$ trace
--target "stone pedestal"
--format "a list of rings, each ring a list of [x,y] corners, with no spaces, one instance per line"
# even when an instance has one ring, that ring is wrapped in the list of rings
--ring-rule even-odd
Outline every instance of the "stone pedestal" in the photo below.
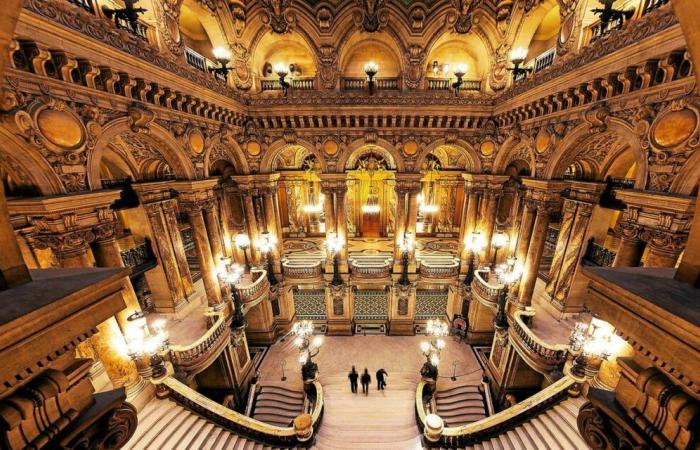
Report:
[[[353,310],[352,297],[349,286],[346,284],[335,286],[328,283],[325,290],[326,294],[327,321],[328,335],[352,335],[352,326]]]
[[[389,335],[415,335],[414,327],[415,321],[414,322],[416,302],[416,289],[414,284],[402,285],[395,283],[392,287],[390,295],[390,314]]]

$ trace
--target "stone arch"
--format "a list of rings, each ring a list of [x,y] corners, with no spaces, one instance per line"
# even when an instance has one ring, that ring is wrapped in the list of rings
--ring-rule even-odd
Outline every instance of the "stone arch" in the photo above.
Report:
[[[219,133],[210,142],[204,154],[204,174],[205,178],[209,177],[210,170],[217,161],[227,161],[235,168],[237,174],[247,174],[250,170],[243,151],[235,140],[231,139],[223,139]]]
[[[403,159],[400,154],[392,144],[382,139],[378,139],[375,143],[367,143],[365,139],[359,139],[347,145],[348,146],[338,159],[337,169],[341,172],[353,167],[354,165],[361,156],[372,151],[381,155],[386,160],[389,165],[388,169],[403,172],[405,168]]]
[[[67,192],[66,188],[47,160],[40,154],[39,150],[29,145],[19,136],[2,127],[0,131],[0,166],[4,166],[6,170],[15,172],[19,171],[19,177],[26,180],[26,185],[31,187],[37,194],[43,196],[63,194]]]
[[[597,181],[602,181],[617,158],[630,151],[636,164],[635,189],[645,189],[648,173],[648,161],[639,141],[631,126],[624,121],[616,118],[610,118],[605,129],[600,132],[594,132],[589,124],[585,123],[572,130],[555,148],[545,169],[544,178],[549,179],[561,178],[569,165],[577,162],[590,171],[590,178]]]
[[[521,135],[519,138],[513,137],[509,137],[498,150],[494,159],[493,170],[494,174],[505,174],[507,167],[513,162],[517,160],[521,160],[526,162],[532,175],[535,171],[536,159],[533,142],[529,137]]]
[[[100,172],[100,165],[105,148],[112,143],[114,139],[122,135],[134,135],[150,144],[163,158],[172,170],[175,177],[179,179],[195,179],[195,173],[194,168],[186,151],[178,141],[166,130],[157,124],[151,123],[148,127],[148,132],[134,133],[131,128],[129,118],[123,117],[106,124],[94,148],[88,156],[88,184],[91,189],[101,189]]]
[[[366,62],[372,60],[379,64],[379,70],[378,77],[401,77],[404,72],[404,63],[403,52],[401,46],[389,32],[377,32],[368,37],[366,33],[362,33],[358,31],[350,35],[339,50],[338,66],[341,76],[364,76],[362,69],[362,61]],[[372,56],[368,56],[360,61],[358,60],[359,56],[364,51],[370,51],[379,52]]]
[[[536,48],[532,48],[534,41],[545,41],[550,42],[555,48],[561,26],[560,22],[559,5],[556,0],[545,0],[542,4],[530,11],[523,19],[513,41],[512,48],[514,49],[520,47],[528,49],[528,56],[527,60],[537,57],[541,52]],[[555,34],[547,39],[541,34],[553,31]],[[538,40],[538,32],[541,36]]]
[[[228,40],[223,30],[223,25],[219,20],[217,15],[210,13],[206,7],[194,0],[184,0],[180,8],[180,14],[178,25],[182,34],[188,37],[188,44],[191,48],[209,59],[214,60],[212,51],[214,47],[220,46],[225,48],[229,47]],[[208,43],[210,47],[202,47]]]
[[[420,171],[429,154],[442,147],[450,147],[458,150],[464,158],[465,166],[460,168],[470,173],[480,173],[482,169],[481,159],[478,152],[468,143],[462,140],[457,140],[448,143],[446,139],[442,138],[435,141],[422,149],[416,160],[416,169]]]
[[[670,192],[685,195],[698,195],[697,189],[700,182],[700,151],[696,150],[681,167],[673,181],[670,188]]]
[[[307,34],[296,30],[291,31],[284,36],[284,45],[280,46],[280,36],[267,28],[261,28],[254,38],[250,53],[250,63],[255,79],[259,80],[267,76],[263,71],[266,61],[273,65],[277,63],[294,64],[301,70],[301,77],[316,77],[316,56],[317,52],[314,44]],[[273,71],[269,76],[277,78]]]
[[[260,165],[260,169],[261,173],[269,173],[273,171],[276,160],[285,149],[291,145],[297,145],[307,150],[309,154],[314,154],[321,165],[322,172],[327,172],[327,167],[326,160],[314,144],[306,140],[298,139],[294,142],[290,144],[283,139],[279,139],[271,144],[265,152]]]
[[[450,30],[446,30],[430,43],[430,47],[426,49],[425,72],[428,76],[432,75],[431,68],[432,62],[436,61],[440,64],[448,64],[450,69],[446,77],[453,78],[454,69],[457,64],[464,63],[468,65],[465,79],[486,79],[490,71],[491,52],[490,46],[480,34],[472,32],[465,35],[453,34]]]

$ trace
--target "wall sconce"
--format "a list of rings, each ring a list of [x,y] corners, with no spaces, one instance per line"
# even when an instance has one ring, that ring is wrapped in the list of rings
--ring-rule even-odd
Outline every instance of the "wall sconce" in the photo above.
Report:
[[[131,32],[138,33],[138,19],[140,15],[147,11],[147,9],[140,7],[136,8],[135,5],[140,0],[124,0],[124,8],[110,8],[106,6],[102,6],[102,10],[106,17],[110,19],[114,19],[115,24],[119,25],[120,21],[126,21],[131,29]]]
[[[249,272],[251,268],[248,258],[247,253],[247,249],[250,248],[250,239],[245,233],[240,233],[235,236],[234,241],[235,245],[243,251],[245,264],[245,269]]]
[[[272,251],[277,242],[277,238],[270,232],[266,231],[261,233],[255,243],[258,250],[266,256],[267,264],[267,278],[271,285],[277,285],[278,281],[275,276],[274,272],[272,256]]]
[[[400,245],[400,249],[402,250],[402,273],[398,283],[403,286],[407,286],[410,285],[410,281],[408,275],[409,255],[412,250],[414,245],[413,236],[409,230],[404,233],[403,239]]]
[[[458,96],[460,89],[463,84],[463,78],[466,73],[468,68],[467,64],[462,63],[457,65],[454,74],[457,79],[457,81],[451,85],[456,96]]]
[[[135,360],[138,366],[145,366],[144,361],[148,359],[151,371],[151,377],[156,378],[161,378],[167,374],[167,370],[164,362],[160,355],[166,348],[168,344],[168,335],[165,329],[165,321],[161,320],[154,322],[150,328],[143,311],[138,311],[127,317],[128,327],[125,338],[130,356]]]
[[[521,78],[523,78],[531,72],[532,72],[532,68],[520,67],[524,62],[527,56],[528,51],[525,47],[520,47],[512,50],[511,55],[511,62],[513,63],[514,67],[506,69],[513,73],[514,82]]]
[[[223,47],[217,47],[213,49],[213,54],[215,58],[221,67],[210,67],[208,70],[211,72],[221,76],[225,79],[229,78],[228,77],[228,73],[232,69],[227,66],[231,59],[231,51]]]
[[[274,65],[274,72],[278,75],[279,79],[279,83],[282,90],[284,96],[286,97],[288,92],[288,88],[290,87],[290,83],[288,83],[285,79],[289,73],[289,69],[282,63],[278,63]]]
[[[379,65],[372,61],[368,61],[364,66],[364,71],[367,76],[367,82],[370,96],[374,91],[374,85],[375,83],[374,78],[379,70]]]
[[[600,21],[601,33],[604,34],[607,32],[609,24],[613,22],[618,22],[622,23],[624,20],[628,20],[634,15],[634,10],[628,10],[614,9],[613,4],[615,0],[598,0],[599,3],[603,5],[603,8],[595,8],[590,11],[600,17]]]

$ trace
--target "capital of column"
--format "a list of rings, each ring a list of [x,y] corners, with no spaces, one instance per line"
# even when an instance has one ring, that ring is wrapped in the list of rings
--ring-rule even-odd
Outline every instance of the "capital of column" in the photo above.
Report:
[[[639,235],[640,240],[645,241],[656,253],[663,253],[671,255],[677,255],[681,253],[685,247],[687,241],[688,235],[683,233],[677,233],[665,230],[651,229],[642,229]]]
[[[79,255],[85,253],[90,243],[95,240],[95,235],[92,229],[84,229],[82,230],[77,230],[65,233],[47,234],[36,234],[31,237],[31,242],[36,248],[43,249],[49,248],[58,255],[62,257],[69,257]]]
[[[123,234],[123,227],[120,221],[114,220],[115,221],[106,222],[96,225],[93,229],[95,240],[98,243],[111,241],[116,239]]]
[[[614,227],[614,233],[621,239],[629,241],[641,241],[640,237],[641,231],[641,227],[635,224],[630,222],[621,221]]]

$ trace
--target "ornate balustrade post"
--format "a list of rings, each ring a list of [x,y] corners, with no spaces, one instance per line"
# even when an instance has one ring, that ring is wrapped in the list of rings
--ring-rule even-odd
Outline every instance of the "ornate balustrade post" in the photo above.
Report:
[[[620,243],[612,267],[636,267],[640,265],[645,248],[645,243],[640,238],[640,228],[634,224],[622,220],[615,226],[615,234],[620,238]]]
[[[537,209],[536,215],[525,261],[518,296],[518,306],[522,308],[531,304],[532,298],[544,247],[547,229],[550,221],[550,214],[554,211],[558,210],[560,194],[566,187],[566,183],[561,182],[530,179],[525,179],[524,183],[528,188],[528,199],[532,201]]]
[[[178,201],[180,210],[186,213],[191,227],[198,260],[209,305],[215,308],[219,308],[226,304],[222,300],[222,290],[218,280],[217,266],[212,256],[212,250],[204,217],[203,209],[212,210],[214,200],[213,187],[218,180],[203,180],[195,182],[176,182],[175,187],[179,193]]]
[[[416,283],[404,285],[399,283],[394,283],[391,289],[390,295],[389,332],[390,335],[414,335],[414,325],[416,302]]]

